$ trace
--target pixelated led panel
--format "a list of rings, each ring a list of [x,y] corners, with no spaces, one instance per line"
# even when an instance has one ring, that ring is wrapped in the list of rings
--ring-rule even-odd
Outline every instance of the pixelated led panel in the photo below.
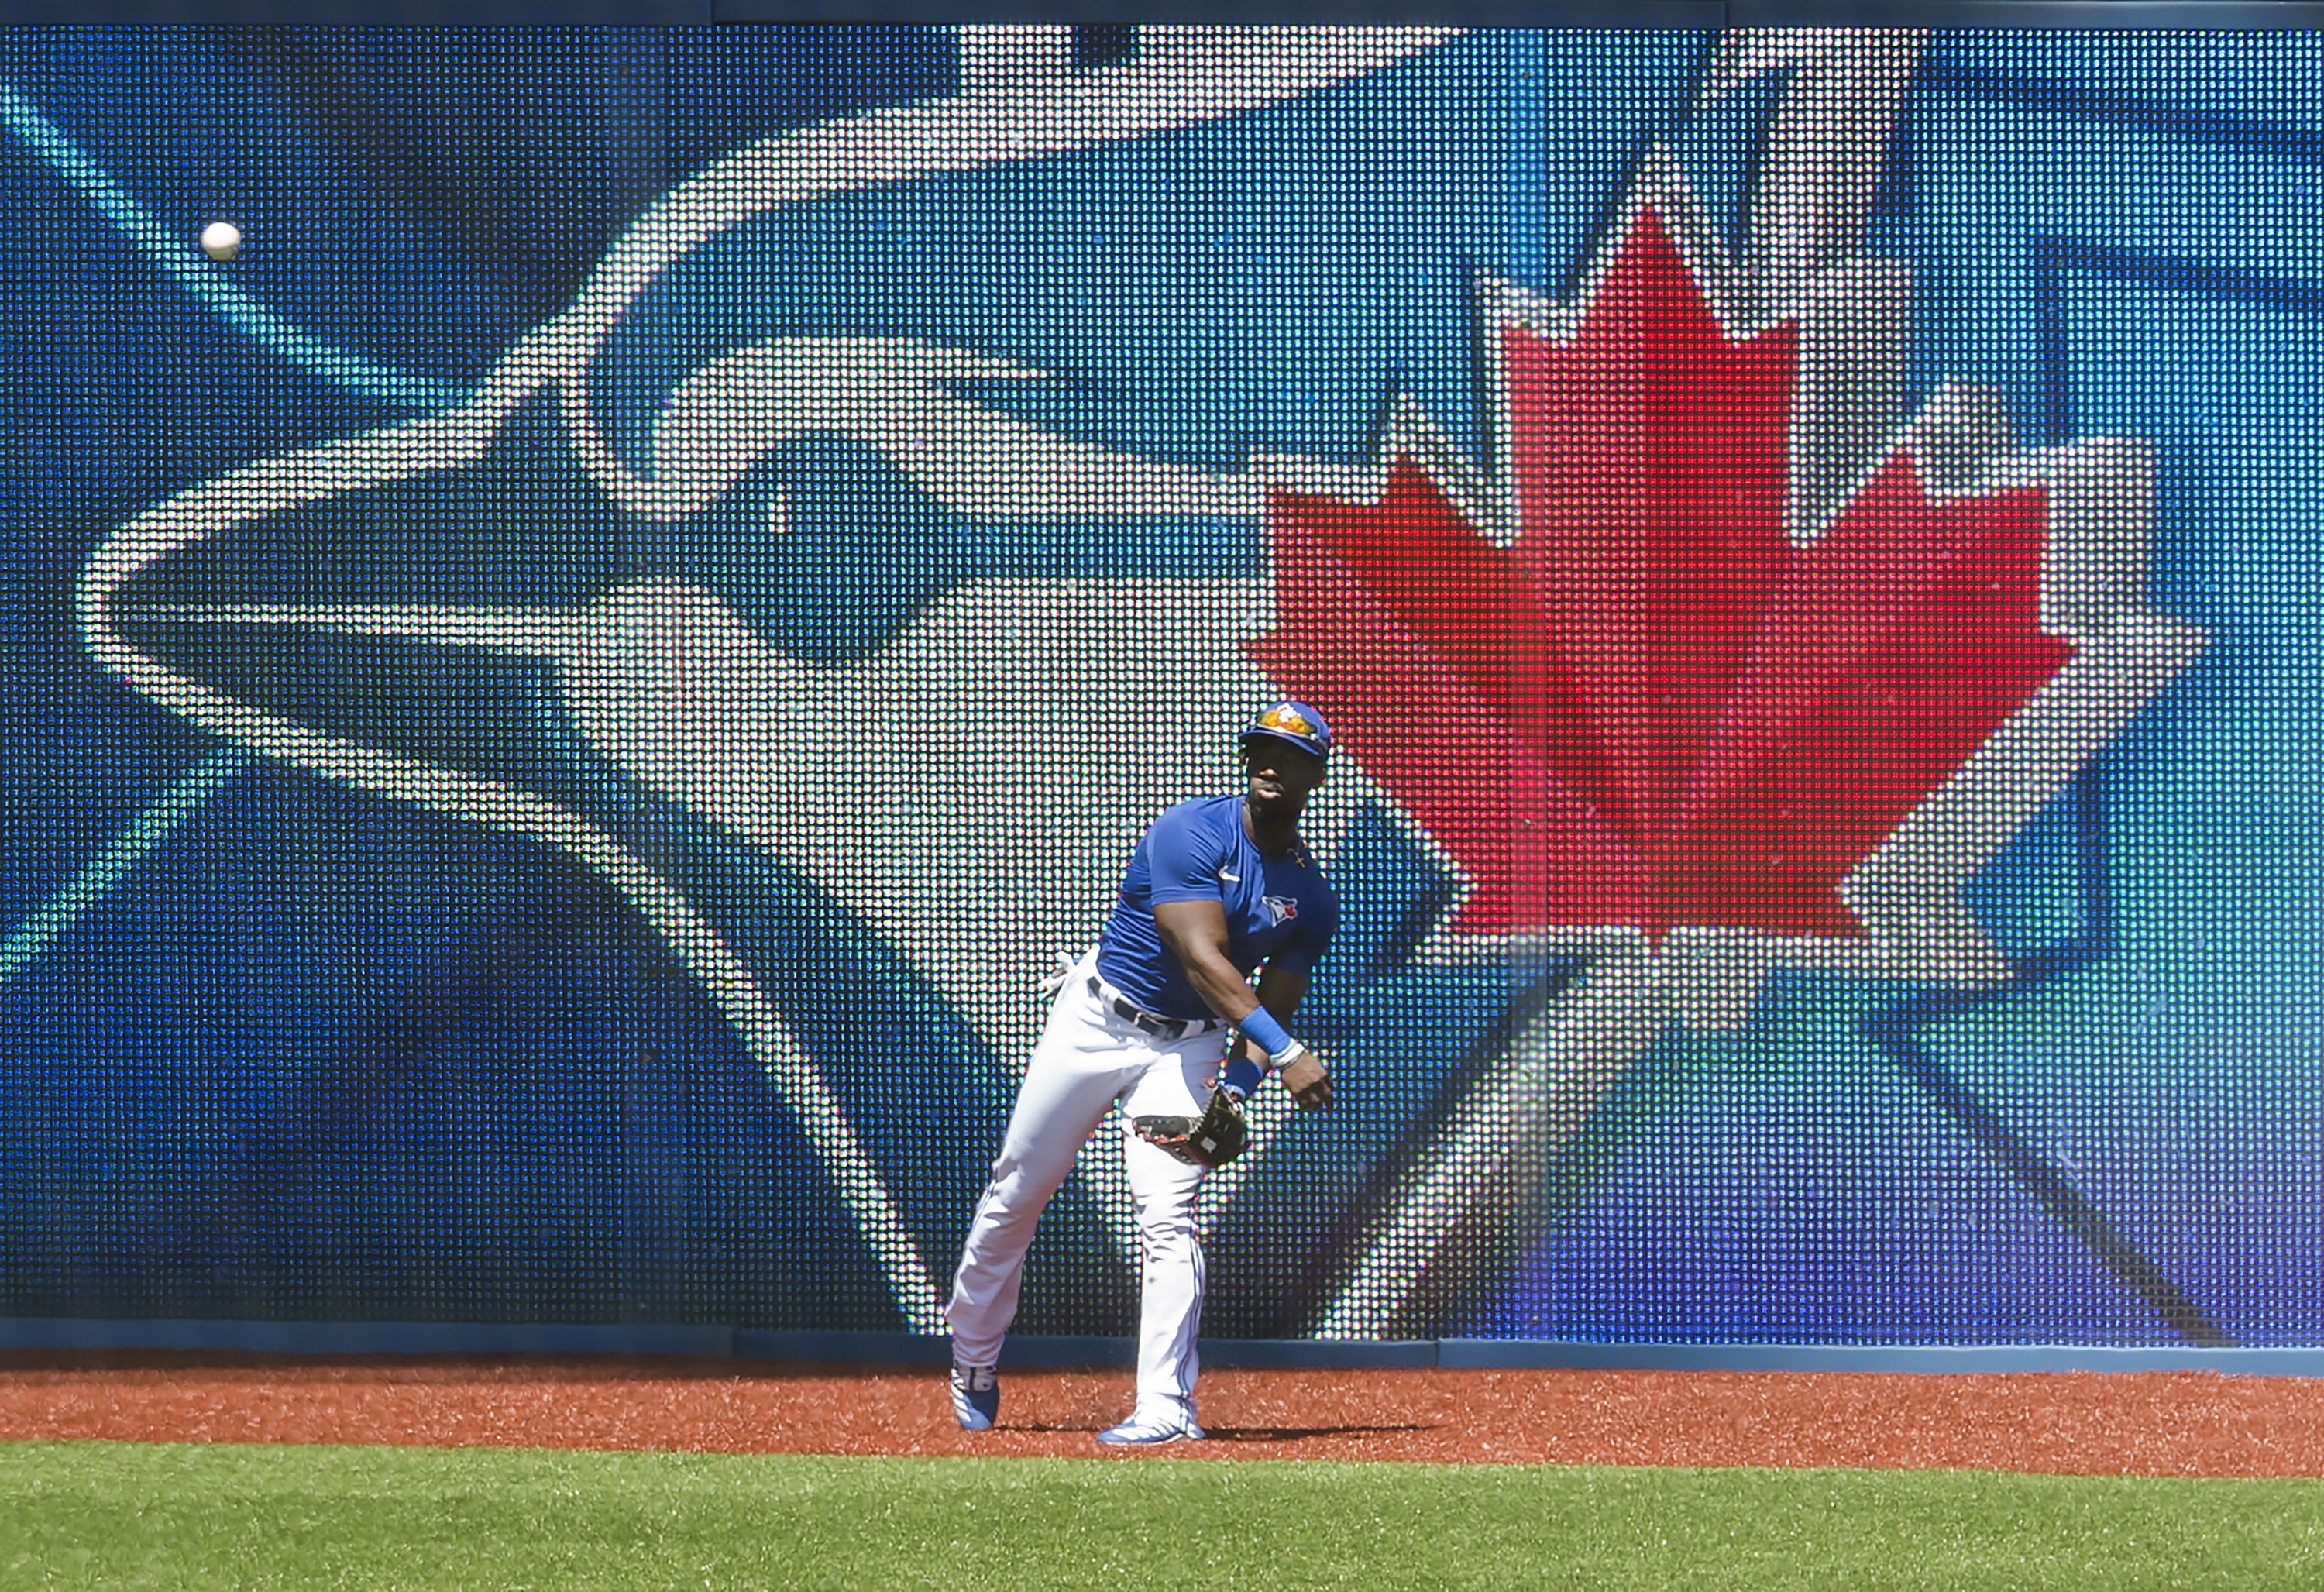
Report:
[[[1280,695],[1321,707],[1342,748],[1306,824],[1343,913],[1297,1023],[1341,1081],[1329,1118],[1257,1096],[1254,1148],[1202,1195],[1214,1334],[1854,1342],[2305,1343],[2318,1339],[2316,948],[2306,876],[2311,776],[2319,60],[2304,37],[1782,30],[1704,34],[1342,30],[770,28],[698,33],[59,32],[0,39],[7,249],[11,743],[0,1070],[0,1307],[12,1314],[740,1324],[930,1330],[1042,1013],[1037,981],[1094,938],[1143,827],[1171,802],[1233,789],[1235,730]],[[1019,1328],[1120,1333],[1136,1311],[1130,1198],[1109,1122],[1045,1219]]]

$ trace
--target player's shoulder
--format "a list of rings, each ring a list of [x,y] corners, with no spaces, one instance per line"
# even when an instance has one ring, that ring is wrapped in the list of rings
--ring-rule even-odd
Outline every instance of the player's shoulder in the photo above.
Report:
[[[1338,893],[1327,876],[1313,847],[1303,837],[1298,842],[1294,860],[1300,895],[1323,916],[1325,926],[1336,921],[1339,906]]]
[[[1159,814],[1149,826],[1141,843],[1141,851],[1151,856],[1157,865],[1208,869],[1224,857],[1235,843],[1236,833],[1220,817],[1217,802],[1207,797],[1177,803]]]
[[[1337,893],[1313,848],[1304,839],[1300,842],[1296,862],[1305,885],[1316,897],[1327,902],[1336,902]]]
[[[1200,797],[1180,802],[1165,810],[1156,820],[1154,827],[1158,829],[1167,825],[1178,831],[1223,832],[1238,824],[1240,796],[1220,797]]]

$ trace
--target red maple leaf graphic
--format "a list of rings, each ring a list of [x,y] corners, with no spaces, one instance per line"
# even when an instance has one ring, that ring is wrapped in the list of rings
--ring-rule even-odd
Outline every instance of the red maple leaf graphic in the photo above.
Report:
[[[1572,335],[1560,338],[1513,323],[1499,337],[1510,396],[1511,479],[1519,531],[1506,549],[1482,537],[1410,456],[1394,458],[1377,504],[1284,491],[1270,502],[1278,625],[1252,651],[1289,693],[1317,704],[1365,767],[1460,864],[1473,884],[1451,926],[1472,934],[1626,924],[1656,938],[1675,925],[1719,925],[1791,936],[1861,934],[1834,887],[2068,661],[2070,647],[2043,631],[2036,617],[2048,494],[2037,484],[1964,498],[1932,499],[1908,454],[1890,456],[1809,544],[1795,545],[1782,525],[1798,338],[1789,321],[1738,340],[1726,333],[1658,216],[1640,211]]]

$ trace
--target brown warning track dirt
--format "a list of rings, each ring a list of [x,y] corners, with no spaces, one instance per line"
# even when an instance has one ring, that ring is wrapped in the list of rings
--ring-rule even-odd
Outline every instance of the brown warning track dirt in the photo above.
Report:
[[[1214,1440],[1157,1450],[1176,1457],[1699,1466],[1924,1468],[2170,1476],[2324,1477],[2324,1380],[2200,1374],[1889,1376],[1565,1371],[1388,1370],[1360,1372],[1220,1371],[1203,1377],[1200,1413]],[[1091,1434],[1126,1415],[1131,1400],[1128,1372],[1047,1372],[1006,1375],[1001,1427],[979,1435],[954,1427],[940,1371],[625,1357],[289,1359],[222,1355],[0,1354],[0,1440],[92,1439],[279,1443],[349,1443],[895,1455],[1102,1456]]]

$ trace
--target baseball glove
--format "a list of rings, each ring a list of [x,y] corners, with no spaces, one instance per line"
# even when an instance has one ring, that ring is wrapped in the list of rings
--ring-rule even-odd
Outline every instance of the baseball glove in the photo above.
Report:
[[[1249,1134],[1241,1106],[1228,1091],[1213,1087],[1206,1111],[1198,1119],[1181,1116],[1142,1116],[1133,1118],[1132,1127],[1139,1136],[1187,1164],[1214,1168],[1227,1164],[1241,1154],[1248,1146]]]

